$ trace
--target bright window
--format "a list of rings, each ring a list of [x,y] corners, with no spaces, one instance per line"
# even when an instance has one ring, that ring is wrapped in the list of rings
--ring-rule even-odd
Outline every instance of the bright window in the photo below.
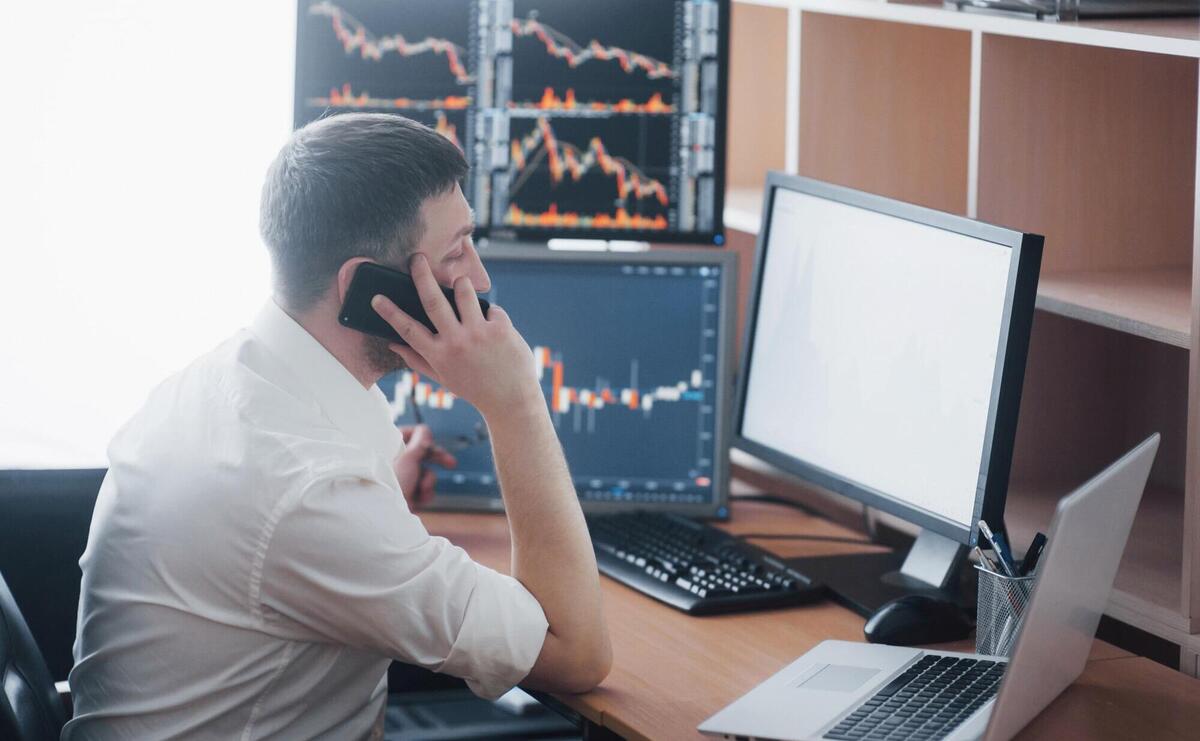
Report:
[[[219,1],[190,3],[150,0],[59,0],[5,4],[0,36],[0,286],[0,468],[104,467],[106,443],[158,382],[247,323],[269,293],[269,263],[257,232],[259,193],[266,167],[290,132],[295,20],[294,0]]]

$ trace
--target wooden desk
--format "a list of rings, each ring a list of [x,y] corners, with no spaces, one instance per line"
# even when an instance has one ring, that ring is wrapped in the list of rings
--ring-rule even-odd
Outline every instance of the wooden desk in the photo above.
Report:
[[[832,602],[764,612],[695,618],[669,608],[607,578],[601,580],[613,645],[615,666],[602,686],[584,695],[557,698],[590,723],[629,739],[705,738],[695,730],[699,723],[826,638],[861,641],[864,618]],[[1200,682],[1098,641],[1087,669],[1079,681],[1022,735],[1029,738],[1064,738],[1085,731],[1098,737],[1192,738],[1200,723]],[[509,569],[509,541],[505,519],[497,514],[422,513],[427,529],[463,547],[477,560],[502,572]],[[731,532],[855,536],[854,532],[787,507],[757,502],[736,502],[732,521],[722,526]],[[758,543],[784,557],[845,553],[874,547],[825,542],[768,540]],[[970,641],[944,646],[956,650],[972,650]]]

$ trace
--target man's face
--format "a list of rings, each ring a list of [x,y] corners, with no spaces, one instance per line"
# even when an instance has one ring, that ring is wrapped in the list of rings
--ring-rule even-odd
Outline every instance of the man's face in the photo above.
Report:
[[[485,292],[490,289],[490,278],[475,248],[472,236],[475,227],[474,215],[458,184],[445,194],[426,199],[420,210],[420,218],[425,230],[413,254],[423,254],[427,259],[435,277],[442,286],[452,288],[456,280],[464,276],[468,277],[476,291]],[[377,338],[367,338],[367,350],[371,364],[383,373],[405,367],[400,357],[387,348],[388,341]],[[400,269],[408,271],[407,265],[400,265]]]
[[[490,289],[490,279],[475,248],[472,236],[475,226],[473,213],[458,184],[446,194],[428,199],[423,203],[420,214],[424,229],[422,237],[414,253],[423,254],[427,259],[435,277],[442,286],[452,288],[458,278],[465,276],[470,279],[476,291],[484,292]]]

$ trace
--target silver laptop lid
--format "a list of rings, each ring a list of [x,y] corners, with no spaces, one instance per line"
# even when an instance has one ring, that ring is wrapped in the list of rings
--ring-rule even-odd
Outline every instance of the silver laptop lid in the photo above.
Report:
[[[1029,607],[1011,661],[993,708],[986,736],[987,741],[1007,740],[1017,733],[1080,675],[1087,661],[1097,626],[1106,604],[1160,440],[1156,433],[1059,502]]]

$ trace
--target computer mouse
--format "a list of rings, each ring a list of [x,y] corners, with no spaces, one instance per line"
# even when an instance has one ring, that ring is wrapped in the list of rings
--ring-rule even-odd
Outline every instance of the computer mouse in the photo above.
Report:
[[[920,594],[910,594],[893,600],[883,605],[870,617],[864,628],[864,635],[868,642],[894,645],[911,646],[960,640],[968,636],[972,626],[964,611],[955,603]]]

